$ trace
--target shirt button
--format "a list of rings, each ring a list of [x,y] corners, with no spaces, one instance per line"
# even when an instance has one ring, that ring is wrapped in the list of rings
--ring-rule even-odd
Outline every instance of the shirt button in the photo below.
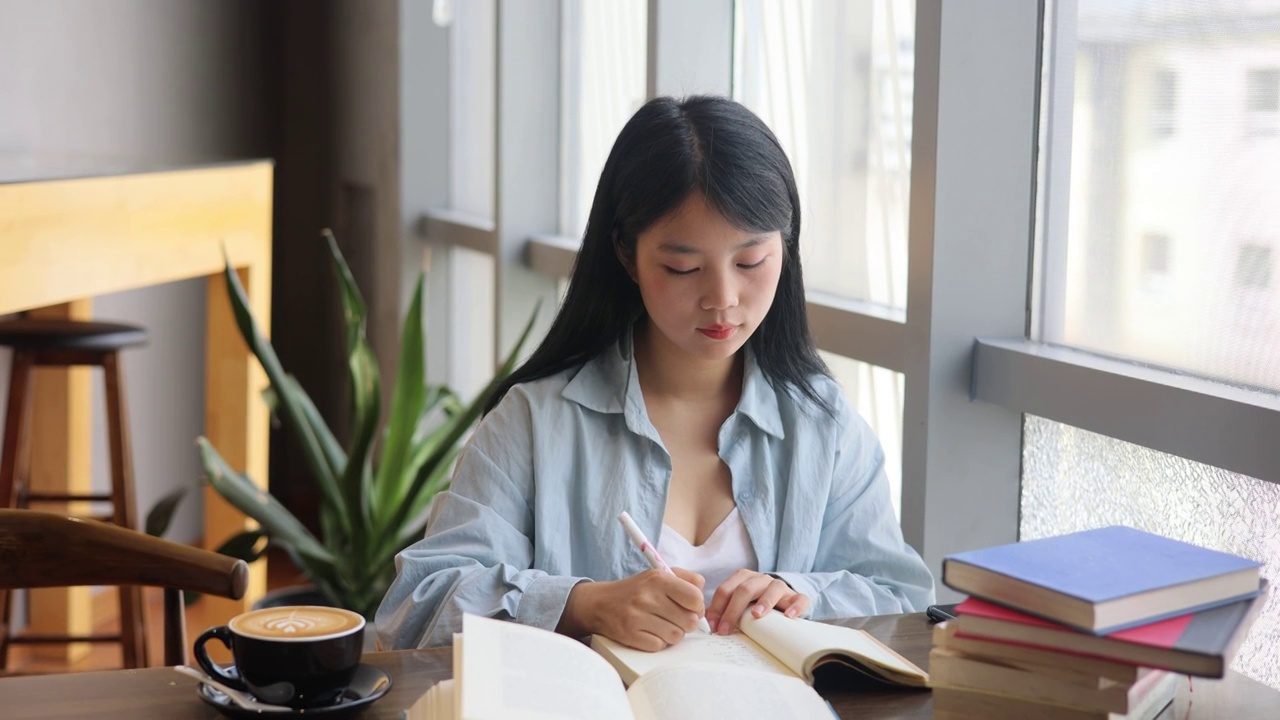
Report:
[[[753,498],[753,494],[748,492],[744,492],[739,494],[737,499],[739,503],[745,503],[749,501]]]

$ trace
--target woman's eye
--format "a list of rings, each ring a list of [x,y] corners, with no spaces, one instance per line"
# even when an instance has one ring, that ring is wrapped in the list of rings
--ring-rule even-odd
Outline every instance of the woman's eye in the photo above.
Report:
[[[757,268],[761,266],[766,262],[768,258],[766,257],[754,263],[749,264],[743,263],[739,263],[738,267],[742,269],[753,269]]]
[[[685,270],[675,268],[668,266],[664,266],[665,270],[669,273],[673,275],[681,276],[690,275],[698,269],[694,268]]]

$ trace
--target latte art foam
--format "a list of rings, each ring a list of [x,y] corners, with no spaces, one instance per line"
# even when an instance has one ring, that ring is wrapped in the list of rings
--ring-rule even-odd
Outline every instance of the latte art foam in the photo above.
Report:
[[[291,606],[256,610],[233,618],[229,624],[230,629],[238,634],[255,638],[289,640],[306,640],[345,635],[361,628],[366,621],[359,614],[342,609],[316,606]]]

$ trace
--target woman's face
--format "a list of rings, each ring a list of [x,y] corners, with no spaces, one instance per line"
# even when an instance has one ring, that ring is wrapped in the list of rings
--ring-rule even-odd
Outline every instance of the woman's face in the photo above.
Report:
[[[639,235],[631,275],[636,280],[654,333],[652,339],[697,359],[712,360],[731,358],[746,342],[767,315],[776,294],[785,252],[780,232],[755,233],[739,229],[710,207],[700,193],[693,193],[671,213]]]

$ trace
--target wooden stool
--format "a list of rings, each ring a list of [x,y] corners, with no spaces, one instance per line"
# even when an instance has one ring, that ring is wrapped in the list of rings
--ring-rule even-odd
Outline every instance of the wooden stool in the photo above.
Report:
[[[0,468],[0,507],[25,509],[36,503],[109,502],[113,508],[109,514],[95,518],[137,531],[132,462],[119,356],[120,349],[146,343],[147,335],[143,328],[125,325],[67,320],[21,319],[0,322],[0,345],[14,348]],[[111,469],[111,493],[103,494],[40,493],[30,490],[31,420],[31,373],[36,366],[58,367],[101,366],[104,374]],[[12,634],[12,596],[3,590],[3,614],[0,618],[0,671],[7,667],[8,645],[83,642],[120,642],[126,669],[148,666],[142,592],[138,586],[119,586],[121,631],[117,634],[89,636]]]

